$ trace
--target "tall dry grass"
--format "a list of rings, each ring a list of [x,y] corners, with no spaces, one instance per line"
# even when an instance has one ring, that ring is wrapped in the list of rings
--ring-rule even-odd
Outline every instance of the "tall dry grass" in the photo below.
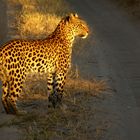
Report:
[[[31,13],[22,14],[21,19],[19,22],[21,22],[17,25],[19,25],[18,28],[20,32],[20,36],[23,38],[43,38],[47,36],[54,31],[54,30],[59,22],[61,18],[61,17],[51,14],[43,14],[38,12],[35,12]]]
[[[45,37],[52,32],[53,32],[56,27],[62,16],[69,12],[69,8],[66,2],[62,0],[7,0],[14,4],[19,6],[19,13],[16,18],[16,24],[18,31],[17,29],[17,34],[19,34],[20,38],[28,38],[28,39],[32,38],[34,39],[43,38]]]

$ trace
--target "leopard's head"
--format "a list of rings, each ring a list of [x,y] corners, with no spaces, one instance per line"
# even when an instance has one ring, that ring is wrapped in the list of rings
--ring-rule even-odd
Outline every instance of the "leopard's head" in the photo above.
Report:
[[[75,36],[78,36],[84,38],[86,38],[87,37],[89,33],[89,29],[87,23],[83,20],[80,18],[79,17],[77,14],[72,14],[71,12],[71,14],[65,17],[65,19],[66,27],[67,25],[72,32],[74,37]]]
[[[69,36],[69,38],[73,38],[77,36],[84,38],[86,38],[87,37],[89,33],[89,29],[87,23],[83,20],[76,14],[70,13],[72,14],[70,14],[67,16],[63,18],[62,19],[58,25],[55,31],[55,33],[61,34]]]

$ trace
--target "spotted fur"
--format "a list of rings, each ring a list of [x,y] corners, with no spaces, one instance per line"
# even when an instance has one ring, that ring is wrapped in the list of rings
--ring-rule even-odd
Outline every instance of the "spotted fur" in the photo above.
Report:
[[[22,91],[23,85],[28,75],[36,72],[42,74],[47,74],[47,80],[48,84],[47,85],[49,97],[49,100],[52,104],[55,107],[58,102],[60,102],[63,94],[63,88],[65,83],[65,79],[69,68],[71,64],[71,59],[72,47],[75,37],[78,36],[85,38],[87,37],[89,30],[87,25],[84,21],[79,18],[77,14],[70,14],[62,19],[56,28],[54,32],[45,39],[41,40],[13,40],[9,42],[0,48],[0,78],[3,84],[2,89],[3,94],[2,97],[2,102],[6,112],[13,114],[17,114],[18,112],[16,104],[16,101]]]

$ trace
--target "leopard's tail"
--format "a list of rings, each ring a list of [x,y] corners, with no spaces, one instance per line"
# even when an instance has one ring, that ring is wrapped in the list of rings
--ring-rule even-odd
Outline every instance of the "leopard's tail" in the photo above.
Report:
[[[6,81],[8,77],[6,69],[3,67],[3,62],[1,52],[0,53],[0,80],[2,81]]]

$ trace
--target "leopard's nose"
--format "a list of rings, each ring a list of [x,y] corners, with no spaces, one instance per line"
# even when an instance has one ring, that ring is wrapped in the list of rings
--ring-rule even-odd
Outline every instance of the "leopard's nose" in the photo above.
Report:
[[[82,36],[83,39],[87,38],[88,34],[87,32],[86,34]]]

